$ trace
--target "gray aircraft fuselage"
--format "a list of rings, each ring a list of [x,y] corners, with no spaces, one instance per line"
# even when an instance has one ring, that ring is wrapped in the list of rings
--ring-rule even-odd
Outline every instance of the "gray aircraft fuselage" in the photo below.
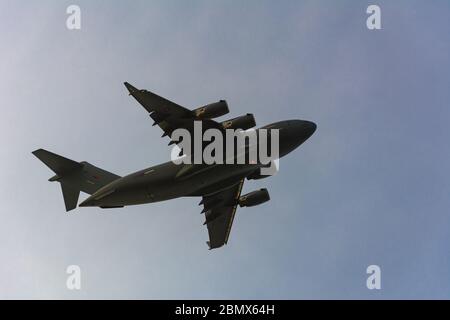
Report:
[[[262,166],[261,164],[215,164],[211,165],[197,164],[176,164],[171,161],[133,173],[114,181],[98,190],[78,206],[85,207],[92,206],[110,208],[149,203],[161,201],[187,196],[201,196],[215,193],[236,184]],[[260,129],[279,129],[279,156],[282,157],[294,150],[309,138],[316,131],[316,125],[312,122],[300,120],[287,120],[268,125]]]

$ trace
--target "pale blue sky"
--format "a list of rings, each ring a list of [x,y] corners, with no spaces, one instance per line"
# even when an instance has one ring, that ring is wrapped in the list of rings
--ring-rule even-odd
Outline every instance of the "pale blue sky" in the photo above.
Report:
[[[2,178],[0,184],[1,217],[0,230],[0,298],[288,298],[450,298],[449,101],[450,71],[450,2],[444,1],[41,1],[0,1],[0,91],[1,103],[0,130]],[[66,215],[59,186],[46,181],[53,174],[30,154],[40,146],[76,160],[85,160],[121,175],[168,160],[170,149],[143,109],[125,92],[124,80],[162,95],[190,108],[225,98],[229,104],[232,117],[252,111],[259,125],[291,118],[312,120],[319,125],[316,134],[300,148],[282,160],[280,173],[273,178],[245,183],[244,192],[267,186],[272,200],[264,205],[238,210],[228,246],[209,252],[205,243],[208,238],[196,199],[186,199],[109,211],[82,207]],[[75,292],[65,289],[66,267],[74,263],[82,268],[82,291]],[[65,26],[67,5],[77,3],[82,9],[82,30],[69,32]],[[366,7],[374,2],[382,7],[382,31],[369,31],[366,27]],[[382,268],[382,291],[369,291],[366,287],[366,266],[376,264]]]

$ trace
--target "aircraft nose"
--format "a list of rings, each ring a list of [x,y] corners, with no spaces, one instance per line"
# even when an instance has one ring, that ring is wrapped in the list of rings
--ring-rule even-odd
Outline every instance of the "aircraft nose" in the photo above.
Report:
[[[316,124],[310,121],[302,120],[289,120],[284,122],[283,123],[283,130],[280,131],[280,155],[283,156],[291,152],[302,144],[315,132],[317,127]]]
[[[314,122],[303,120],[292,120],[290,124],[291,127],[295,128],[296,136],[306,139],[313,135],[317,128],[317,126]]]
[[[313,135],[317,128],[317,126],[314,122],[308,121],[304,121],[303,126],[304,129],[306,133],[309,137]]]

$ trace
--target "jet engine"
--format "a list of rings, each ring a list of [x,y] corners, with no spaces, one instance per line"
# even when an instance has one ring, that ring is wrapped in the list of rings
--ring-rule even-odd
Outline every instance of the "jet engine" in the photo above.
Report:
[[[256,125],[255,119],[253,114],[248,113],[248,114],[241,116],[222,122],[222,125],[224,129],[239,129],[246,130],[255,127]]]
[[[228,103],[224,100],[220,100],[220,101],[203,106],[192,111],[197,119],[211,119],[219,117],[228,113],[229,113]]]
[[[270,197],[268,192],[267,189],[263,188],[264,189],[257,190],[240,197],[238,201],[240,207],[250,207],[255,206],[261,204],[270,200]]]

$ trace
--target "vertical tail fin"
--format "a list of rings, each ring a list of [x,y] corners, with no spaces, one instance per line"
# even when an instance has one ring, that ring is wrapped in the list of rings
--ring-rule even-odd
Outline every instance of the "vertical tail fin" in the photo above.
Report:
[[[69,184],[62,182],[61,181],[61,186],[64,200],[66,209],[67,212],[76,208],[77,206],[80,190],[74,187]]]
[[[66,211],[69,211],[75,209],[77,205],[80,192],[81,191],[92,194],[99,189],[104,186],[119,178],[119,176],[102,169],[96,167],[86,162],[78,162],[66,158],[43,149],[39,149],[31,152],[56,174],[48,180],[60,182],[65,203]]]

